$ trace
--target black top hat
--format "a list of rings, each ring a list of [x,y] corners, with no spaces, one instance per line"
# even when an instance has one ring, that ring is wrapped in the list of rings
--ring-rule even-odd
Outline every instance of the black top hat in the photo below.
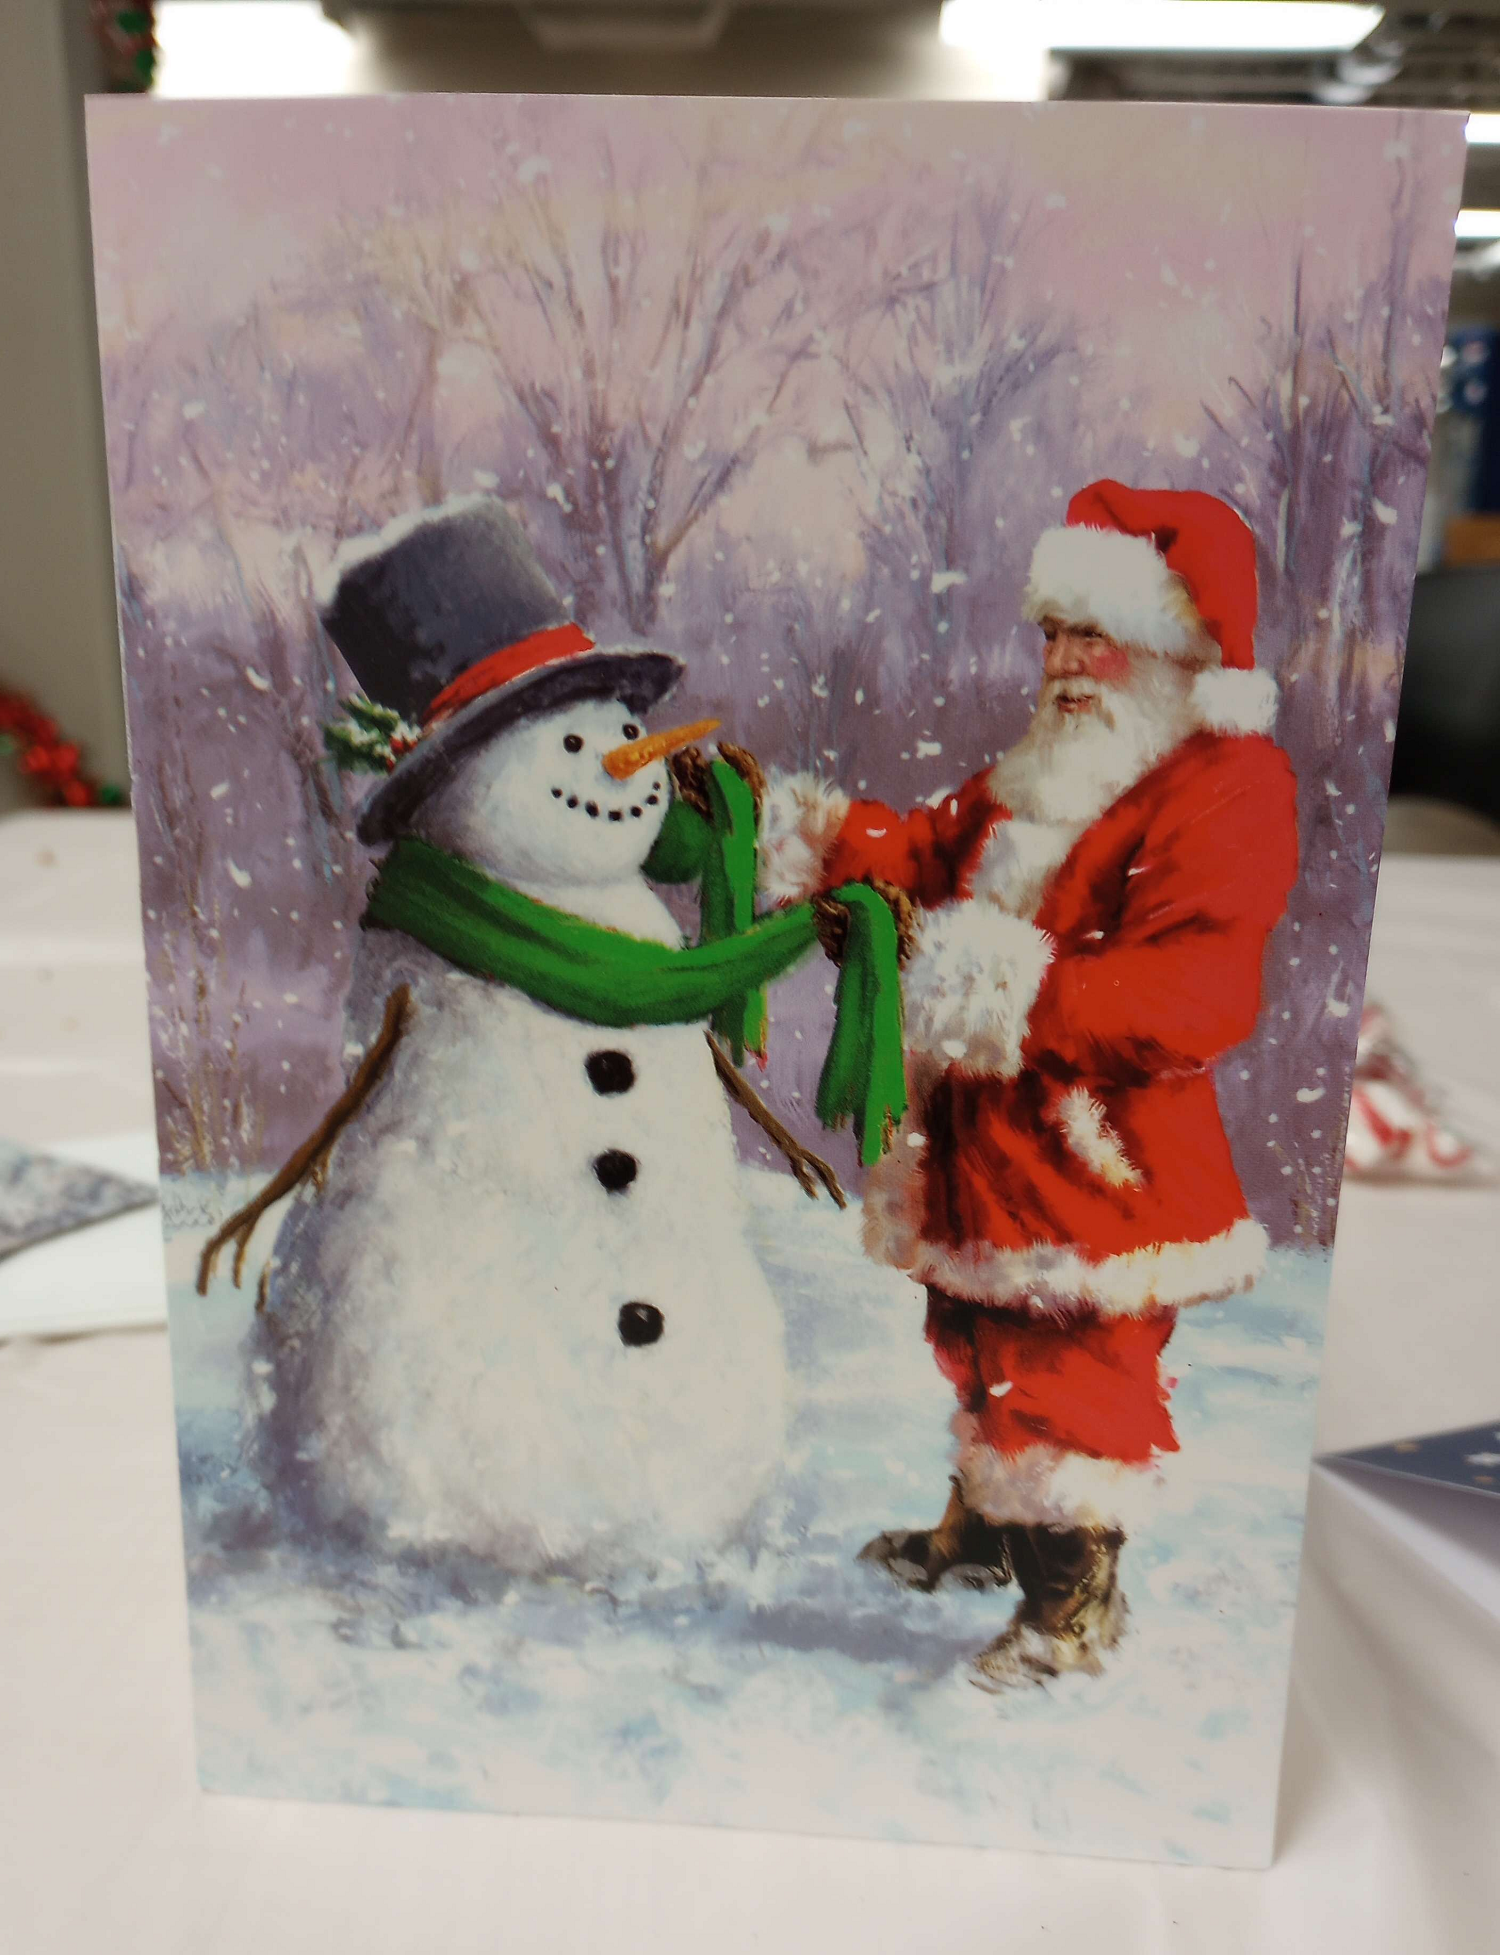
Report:
[[[681,660],[660,651],[634,648],[599,649],[570,618],[514,517],[493,497],[471,495],[408,515],[343,547],[330,570],[331,593],[321,608],[322,623],[367,695],[424,727],[422,737],[363,806],[357,827],[361,841],[373,846],[395,839],[419,804],[449,779],[461,758],[524,717],[586,698],[616,698],[642,716],[674,687],[684,670]]]

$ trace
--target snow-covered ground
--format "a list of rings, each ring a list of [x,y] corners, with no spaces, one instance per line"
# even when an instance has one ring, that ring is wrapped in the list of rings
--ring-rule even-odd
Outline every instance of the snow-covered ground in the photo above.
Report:
[[[1132,1622],[1107,1674],[995,1699],[969,1684],[965,1660],[1001,1628],[1016,1592],[908,1594],[853,1557],[874,1531],[934,1519],[946,1496],[951,1396],[921,1338],[921,1292],[861,1255],[857,1214],[808,1203],[787,1178],[750,1170],[756,1248],[784,1308],[797,1393],[790,1451],[765,1550],[609,1593],[565,1581],[509,1582],[479,1569],[445,1577],[301,1551],[277,1539],[263,1498],[241,1467],[242,1340],[254,1296],[218,1279],[202,1300],[190,1284],[198,1247],[225,1198],[202,1183],[169,1189],[171,1301],[202,1778],[210,1788],[271,1795],[684,1821],[1245,1864],[1268,1859],[1327,1268],[1326,1258],[1277,1251],[1254,1293],[1184,1313],[1168,1353],[1182,1453],[1171,1463],[1154,1523],[1135,1532],[1122,1563]],[[275,1233],[268,1219],[257,1236],[251,1269]]]

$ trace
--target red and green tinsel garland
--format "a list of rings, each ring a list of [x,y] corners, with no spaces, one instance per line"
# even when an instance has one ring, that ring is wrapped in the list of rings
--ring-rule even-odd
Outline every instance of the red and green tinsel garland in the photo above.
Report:
[[[150,89],[155,75],[157,56],[153,0],[90,0],[90,15],[94,34],[103,56],[106,86],[114,92],[144,92]]]
[[[123,806],[128,799],[122,787],[100,782],[81,768],[81,747],[63,738],[56,724],[23,695],[0,689],[0,756],[14,756],[19,772],[35,786],[46,804],[72,807]]]

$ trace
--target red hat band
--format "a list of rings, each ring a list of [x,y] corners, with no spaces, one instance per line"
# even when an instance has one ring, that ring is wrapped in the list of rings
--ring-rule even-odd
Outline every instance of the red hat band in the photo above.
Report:
[[[595,643],[575,622],[544,629],[486,655],[459,675],[434,697],[423,716],[424,733],[476,700],[536,670],[595,650]]]

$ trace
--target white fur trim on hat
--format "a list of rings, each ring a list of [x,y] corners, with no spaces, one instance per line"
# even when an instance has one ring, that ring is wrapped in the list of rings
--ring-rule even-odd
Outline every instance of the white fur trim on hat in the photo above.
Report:
[[[823,888],[826,859],[851,806],[849,796],[841,789],[807,772],[789,775],[773,774],[767,784],[760,827],[758,880],[761,893],[774,902],[800,902]]]
[[[994,1523],[1060,1527],[1115,1526],[1130,1529],[1157,1507],[1165,1480],[1154,1462],[1139,1465],[1098,1458],[1041,1443],[1011,1453],[1001,1452],[982,1441],[975,1416],[961,1411],[954,1417],[953,1428],[958,1444],[956,1468],[965,1504]]]
[[[1215,731],[1232,734],[1269,733],[1275,727],[1279,706],[1279,688],[1272,674],[1262,669],[1224,669],[1215,667],[1200,672],[1194,679],[1191,697],[1192,710],[1203,725]]]
[[[1028,1019],[1052,955],[1052,939],[1029,921],[1004,912],[990,899],[979,897],[942,906],[926,913],[917,950],[906,970],[903,983],[909,1044],[916,1050],[968,1071],[1014,1078],[1019,1072]]]
[[[1051,615],[1064,624],[1094,625],[1119,643],[1139,646],[1164,656],[1176,657],[1203,649],[1206,632],[1186,588],[1149,539],[1079,524],[1045,530],[1036,543],[1023,602],[1023,615],[1033,623]]]
[[[1266,1229],[1248,1217],[1209,1238],[1155,1243],[1092,1261],[1074,1245],[1033,1244],[1015,1249],[975,1240],[956,1248],[922,1239],[896,1243],[908,1253],[900,1266],[914,1279],[976,1303],[1026,1308],[1041,1318],[1067,1317],[1082,1307],[1108,1317],[1143,1315],[1155,1309],[1183,1307],[1250,1289],[1262,1273],[1267,1247]]]

